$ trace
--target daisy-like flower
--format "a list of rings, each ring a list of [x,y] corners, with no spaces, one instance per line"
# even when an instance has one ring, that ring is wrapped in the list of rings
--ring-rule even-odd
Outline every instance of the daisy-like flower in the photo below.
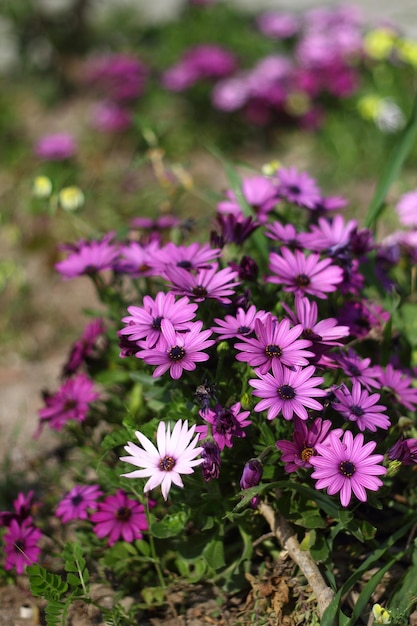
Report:
[[[322,406],[314,397],[322,397],[326,395],[326,390],[317,387],[325,381],[322,377],[313,377],[315,370],[314,365],[303,368],[296,368],[292,370],[282,367],[277,361],[272,362],[272,374],[268,372],[263,375],[260,371],[255,369],[255,373],[259,378],[249,380],[249,384],[254,388],[253,395],[263,399],[253,408],[257,412],[268,410],[267,420],[273,420],[281,411],[285,420],[293,419],[294,413],[302,420],[308,420],[308,413],[305,407],[317,410],[322,410]]]
[[[149,478],[144,487],[145,493],[160,485],[163,497],[167,500],[172,483],[183,488],[182,474],[190,474],[194,472],[194,467],[203,463],[203,458],[197,458],[203,451],[202,447],[197,446],[199,435],[194,436],[196,428],[194,424],[189,429],[187,421],[178,420],[171,433],[171,425],[160,422],[157,433],[157,447],[144,435],[139,430],[135,433],[142,447],[130,442],[124,449],[130,454],[119,459],[140,468],[142,468],[123,475],[129,478]]]
[[[288,224],[284,225],[277,221],[275,221],[267,226],[267,230],[265,233],[266,236],[274,240],[291,247],[295,248],[299,248],[303,247],[302,238],[302,234],[298,233],[293,224]]]
[[[231,300],[228,296],[235,294],[234,288],[239,285],[239,281],[235,280],[239,274],[229,268],[225,268],[218,271],[218,263],[213,263],[210,268],[198,270],[195,275],[181,267],[167,267],[165,271],[166,276],[170,282],[169,287],[174,294],[190,296],[195,302],[201,302],[208,298],[212,298],[224,304],[230,304]]]
[[[32,513],[37,510],[40,505],[39,502],[33,501],[34,491],[31,490],[26,494],[20,491],[17,497],[13,502],[13,511],[0,511],[0,526],[8,527],[13,519],[17,521],[19,525],[26,520],[32,521]]]
[[[110,242],[111,236],[105,236],[102,240],[86,242],[85,241],[79,242],[75,248],[72,248],[70,253],[67,258],[57,263],[55,267],[64,279],[68,279],[87,274],[94,274],[100,271],[112,269],[119,254],[119,249],[117,245]]]
[[[322,299],[326,299],[326,294],[336,290],[338,285],[342,282],[344,276],[342,268],[332,265],[332,260],[328,258],[320,260],[319,254],[313,253],[307,256],[299,250],[292,252],[287,248],[283,247],[279,254],[274,252],[270,253],[270,261],[269,266],[271,271],[274,275],[267,277],[268,282],[275,283],[282,285],[285,291],[294,292],[301,295],[308,294],[315,296]]]
[[[152,240],[146,244],[141,244],[136,241],[132,241],[127,244],[120,247],[120,255],[113,267],[114,271],[123,274],[128,274],[133,277],[150,276],[156,275],[158,272],[156,268],[156,260],[160,251],[159,241]]]
[[[253,220],[252,216],[245,217],[243,216],[237,216],[231,213],[225,214],[218,213],[215,220],[220,228],[220,235],[216,232],[211,234],[211,240],[213,244],[222,246],[227,243],[234,243],[241,245],[261,224],[257,221]]]
[[[57,133],[43,136],[35,145],[35,153],[37,157],[47,161],[60,161],[68,159],[76,155],[77,149],[76,144],[72,136],[66,133]]]
[[[293,441],[283,440],[276,441],[277,448],[283,452],[281,459],[285,464],[285,470],[288,474],[294,472],[301,468],[311,468],[310,457],[316,454],[315,445],[321,443],[325,443],[331,431],[332,425],[331,420],[324,420],[318,418],[308,424],[304,421],[297,419],[294,420],[294,428]],[[340,436],[344,433],[340,428],[333,432]]]
[[[358,427],[361,431],[368,430],[376,432],[377,428],[388,429],[391,424],[388,416],[382,413],[387,410],[384,405],[380,405],[376,404],[379,400],[381,396],[377,393],[369,394],[367,390],[363,389],[359,381],[354,379],[351,393],[345,385],[335,390],[334,393],[336,401],[332,403],[333,408],[344,416],[344,418],[357,423]]]
[[[86,520],[88,517],[88,511],[96,508],[97,504],[96,504],[98,497],[103,494],[98,485],[75,485],[64,497],[59,503],[56,512],[56,516],[61,518],[62,522],[66,523],[70,521],[79,519]]]
[[[192,371],[196,369],[196,363],[208,360],[210,355],[201,351],[213,345],[216,341],[207,339],[212,334],[211,330],[202,330],[202,321],[190,323],[187,332],[180,333],[176,332],[171,322],[162,318],[161,325],[162,336],[160,341],[154,348],[146,348],[137,352],[136,356],[144,360],[148,364],[157,366],[153,373],[153,377],[159,377],[169,369],[172,379],[178,379],[182,376],[183,370]]]
[[[385,370],[377,365],[376,369],[379,375],[379,382],[381,386],[387,388],[397,402],[401,404],[411,411],[415,411],[417,407],[417,389],[411,385],[413,381],[411,377],[396,369],[391,364],[387,364]]]
[[[194,242],[187,246],[178,246],[169,241],[164,247],[159,250],[154,262],[157,270],[160,275],[165,276],[165,268],[175,266],[189,271],[201,269],[206,269],[210,267],[212,261],[221,255],[221,250],[218,248],[211,248],[209,244],[202,244]]]
[[[117,334],[121,337],[127,335],[131,341],[135,341],[146,339],[147,346],[150,348],[154,347],[161,338],[161,323],[163,319],[169,320],[176,331],[184,331],[188,329],[191,322],[195,316],[198,305],[190,302],[188,298],[184,297],[176,300],[172,293],[159,292],[154,299],[147,295],[143,299],[143,307],[129,306],[127,310],[130,315],[122,318],[122,322],[126,324],[125,328],[121,329]]]
[[[331,222],[322,216],[318,220],[318,225],[310,225],[310,233],[304,233],[301,237],[302,245],[306,248],[315,252],[326,251],[332,256],[349,245],[353,233],[357,228],[358,224],[356,220],[349,220],[347,223],[341,215],[336,215]]]
[[[224,319],[214,318],[214,321],[219,325],[212,327],[212,331],[220,335],[222,339],[235,338],[242,338],[252,333],[255,329],[255,321],[258,319],[262,321],[267,314],[262,310],[258,312],[255,305],[251,305],[249,309],[246,311],[242,308],[238,308],[235,316],[230,315],[226,315]]]
[[[42,424],[47,422],[52,429],[59,431],[63,428],[68,421],[72,420],[83,422],[86,418],[89,408],[90,403],[94,401],[99,397],[98,393],[94,391],[93,381],[84,374],[79,374],[73,378],[67,380],[55,394],[49,395],[45,394],[45,407],[40,409],[38,413]]]
[[[213,441],[207,441],[202,443],[202,450],[201,455],[203,462],[201,465],[202,474],[205,481],[208,482],[214,478],[218,478],[220,474],[220,470],[221,460],[220,450],[217,444]]]
[[[401,196],[395,208],[399,217],[401,224],[407,227],[417,228],[417,189],[406,193]]]
[[[367,389],[371,387],[377,388],[381,388],[380,377],[380,368],[376,366],[374,367],[370,367],[371,362],[370,358],[361,359],[351,347],[347,353],[342,353],[334,354],[334,359],[337,364],[352,381],[356,380],[361,383],[361,385]]]
[[[290,367],[308,365],[307,357],[311,357],[315,354],[305,349],[311,345],[311,341],[304,339],[298,339],[302,331],[301,325],[297,325],[291,328],[289,319],[285,318],[280,322],[269,313],[262,319],[255,320],[255,328],[256,338],[243,337],[243,343],[236,343],[234,347],[240,351],[236,356],[237,361],[248,362],[251,367],[259,367],[260,374],[264,374],[269,371],[273,363]]]
[[[411,438],[405,439],[401,437],[390,449],[388,452],[388,456],[389,460],[396,460],[400,461],[404,465],[415,465],[417,462],[417,438]]]
[[[73,345],[70,351],[67,361],[63,367],[62,374],[63,377],[72,376],[84,362],[91,357],[96,347],[98,339],[104,334],[105,330],[104,324],[102,319],[98,318],[87,324],[81,336]]]
[[[280,168],[277,173],[278,181],[277,191],[279,196],[302,207],[310,209],[314,209],[321,198],[321,192],[314,179],[304,172],[300,172],[294,167],[288,168]]]
[[[129,542],[142,538],[142,531],[148,530],[148,527],[143,505],[132,499],[120,488],[115,495],[108,496],[103,502],[98,503],[97,507],[97,511],[90,516],[90,520],[95,524],[94,529],[94,533],[100,538],[108,537],[108,545],[111,546],[120,539]]]
[[[29,519],[20,524],[14,519],[10,521],[10,525],[3,537],[4,545],[4,551],[6,559],[4,567],[7,571],[15,567],[17,574],[22,574],[27,566],[37,562],[41,550],[38,544],[42,536],[41,531],[33,525]]]
[[[302,296],[296,296],[295,301],[295,314],[283,303],[284,307],[294,324],[301,324],[303,328],[303,336],[312,342],[313,351],[318,343],[323,346],[340,346],[344,344],[336,340],[349,336],[349,326],[338,326],[336,318],[326,318],[318,321],[318,308],[317,303]]]
[[[351,501],[352,493],[363,503],[367,500],[366,490],[377,491],[384,483],[376,476],[386,474],[387,469],[380,464],[384,456],[380,454],[371,454],[376,446],[376,442],[372,441],[365,444],[363,434],[359,434],[354,437],[350,431],[345,431],[343,439],[330,435],[327,445],[316,444],[317,455],[310,457],[310,462],[315,468],[311,476],[317,480],[315,489],[322,489],[327,488],[328,495],[333,495],[340,491],[340,500],[343,507],[347,507]]]
[[[217,404],[214,410],[208,409],[200,411],[200,415],[207,423],[211,425],[211,435],[221,451],[226,447],[232,448],[232,437],[237,437],[241,438],[246,436],[244,428],[252,423],[247,419],[251,411],[241,411],[241,403],[239,402],[227,408]],[[200,439],[205,439],[209,433],[209,428],[206,424],[201,426],[197,426],[196,431],[200,433]]]

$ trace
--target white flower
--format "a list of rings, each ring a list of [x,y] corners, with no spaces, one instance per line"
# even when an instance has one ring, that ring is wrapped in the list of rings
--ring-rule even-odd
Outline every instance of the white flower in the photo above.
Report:
[[[121,475],[130,478],[137,478],[150,477],[144,488],[146,492],[161,484],[162,495],[166,501],[172,483],[182,488],[184,486],[180,475],[193,473],[193,467],[202,463],[204,459],[195,459],[203,451],[203,447],[196,447],[199,437],[198,433],[192,440],[195,430],[195,424],[189,430],[187,421],[178,420],[171,434],[170,424],[160,422],[157,432],[157,447],[144,435],[139,430],[135,433],[142,446],[142,448],[133,443],[129,442],[125,449],[131,456],[122,457],[119,459],[143,469],[137,470]]]

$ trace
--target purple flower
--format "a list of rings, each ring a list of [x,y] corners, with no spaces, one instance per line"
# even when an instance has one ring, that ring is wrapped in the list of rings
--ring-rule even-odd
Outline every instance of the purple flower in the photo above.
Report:
[[[43,137],[38,141],[35,147],[35,153],[40,159],[51,161],[59,161],[71,158],[71,157],[75,156],[77,150],[76,145],[72,136],[66,133],[58,133],[54,134],[50,134]]]
[[[397,212],[400,222],[404,226],[413,228],[417,228],[417,189],[406,193],[401,196],[395,208]]]
[[[41,504],[33,501],[34,491],[32,489],[26,494],[20,491],[17,497],[13,502],[13,511],[0,511],[0,526],[9,526],[12,520],[16,520],[20,524],[27,520],[31,521],[33,511],[34,513]]]
[[[168,89],[174,91],[184,91],[193,85],[198,81],[204,79],[217,79],[226,76],[231,73],[236,69],[236,61],[234,57],[230,52],[219,46],[208,44],[205,44],[188,49],[184,54],[181,60],[175,65],[164,72],[162,79],[163,85]]]
[[[404,465],[413,465],[417,463],[417,438],[410,438],[406,439],[400,438],[390,449],[388,452],[388,456],[389,460],[396,460],[400,461]]]
[[[339,322],[347,324],[351,335],[355,337],[365,337],[369,335],[375,336],[375,333],[382,333],[383,324],[389,320],[390,314],[382,309],[379,305],[373,302],[362,299],[358,301],[347,301],[339,311],[337,315]]]
[[[171,322],[166,319],[162,319],[161,324],[161,331],[162,335],[161,339],[155,347],[151,348],[146,348],[137,352],[136,356],[144,360],[148,364],[157,366],[153,373],[153,377],[159,377],[169,369],[172,379],[179,379],[182,375],[184,370],[191,371],[196,370],[196,363],[208,360],[210,355],[202,351],[214,344],[215,340],[209,340],[208,337],[212,334],[211,330],[202,331],[202,322],[200,321],[190,323],[186,332],[180,333],[176,332]]]
[[[257,459],[252,459],[245,464],[240,482],[240,489],[247,489],[258,485],[262,477],[263,471],[263,467],[261,462]]]
[[[190,474],[194,472],[193,468],[203,462],[203,458],[195,458],[202,453],[203,448],[197,446],[199,435],[193,437],[196,430],[195,424],[188,429],[188,421],[178,420],[171,434],[171,425],[159,422],[157,433],[157,447],[144,435],[139,430],[135,433],[142,447],[130,442],[124,448],[130,456],[121,457],[120,460],[142,468],[123,475],[129,478],[149,478],[145,485],[144,490],[146,492],[160,485],[163,497],[167,500],[172,483],[183,488],[181,474]]]
[[[216,238],[222,245],[229,243],[235,243],[239,246],[261,225],[250,216],[246,217],[231,213],[224,214],[218,213],[216,219],[221,231],[220,236],[216,233],[212,234],[212,240],[216,241]]]
[[[298,419],[294,419],[294,428],[293,441],[283,440],[276,441],[277,448],[283,452],[281,459],[285,464],[285,471],[289,473],[295,472],[300,468],[311,468],[310,458],[316,454],[316,445],[321,443],[325,444],[330,432],[334,433],[340,437],[344,432],[340,429],[331,432],[332,424],[330,420],[324,420],[318,418],[309,423]]]
[[[162,337],[161,323],[163,319],[167,319],[172,325],[175,331],[182,332],[188,330],[192,321],[195,316],[198,305],[190,302],[187,296],[176,300],[172,293],[158,292],[154,299],[147,295],[143,299],[143,307],[131,306],[127,309],[130,315],[121,319],[127,325],[118,332],[119,337],[128,336],[131,341],[136,341],[146,339],[146,344],[147,348],[153,348]]]
[[[284,13],[273,11],[269,11],[260,15],[257,20],[257,26],[262,33],[267,36],[274,39],[286,39],[294,36],[300,28],[299,19],[294,15],[290,13]]]
[[[147,243],[141,244],[136,241],[132,241],[127,244],[120,246],[119,252],[120,258],[118,258],[112,269],[116,272],[122,274],[128,274],[134,278],[152,276],[158,273],[156,260],[160,250],[159,242],[152,240]]]
[[[267,226],[267,230],[264,234],[268,237],[283,244],[290,246],[293,248],[303,248],[302,238],[304,233],[298,233],[292,223],[284,225],[277,221],[275,221]]]
[[[241,411],[241,404],[239,402],[227,408],[217,404],[214,410],[208,409],[200,411],[200,415],[207,423],[211,425],[211,435],[221,451],[226,447],[233,447],[232,437],[244,438],[246,435],[244,428],[252,423],[247,419],[250,413],[249,411]],[[208,435],[210,428],[206,425],[197,426],[196,430],[200,435],[200,439],[205,439]]]
[[[124,54],[110,54],[89,60],[85,69],[86,77],[86,82],[97,87],[109,100],[117,102],[126,102],[135,100],[143,93],[146,83],[148,73],[147,69],[141,61],[135,57]]]
[[[92,380],[83,374],[79,374],[73,378],[67,380],[55,394],[45,396],[45,407],[39,410],[40,426],[46,421],[52,429],[59,431],[71,420],[82,422],[86,419],[90,403],[94,401],[99,397],[98,393],[94,391],[94,385]]]
[[[381,397],[378,393],[369,394],[368,391],[362,388],[359,380],[353,380],[351,393],[344,384],[333,392],[337,400],[332,403],[333,408],[344,416],[344,418],[352,422],[356,422],[360,431],[367,430],[376,432],[377,428],[388,429],[391,424],[388,416],[382,413],[387,410],[385,406],[376,404]]]
[[[253,409],[258,412],[268,410],[267,420],[272,420],[281,412],[285,420],[293,419],[294,413],[301,419],[308,420],[308,413],[305,407],[317,410],[323,410],[322,405],[312,396],[321,397],[326,396],[326,390],[316,387],[324,382],[323,377],[313,377],[315,370],[314,366],[290,369],[282,367],[276,360],[272,362],[272,373],[267,373],[263,375],[260,371],[255,369],[255,373],[259,378],[249,380],[249,384],[256,389],[252,395],[263,398]]]
[[[301,324],[290,328],[290,321],[285,317],[280,323],[272,314],[267,314],[261,319],[255,319],[255,328],[256,338],[244,337],[242,343],[236,343],[234,347],[240,351],[236,356],[237,360],[249,363],[251,367],[258,367],[261,374],[266,373],[271,367],[273,363],[290,367],[308,365],[308,358],[315,354],[305,349],[311,345],[311,341],[304,339],[298,339],[302,331]]]
[[[300,238],[303,246],[308,249],[316,252],[327,251],[327,254],[334,255],[339,251],[345,248],[349,245],[353,233],[357,228],[357,220],[349,220],[346,224],[344,218],[340,215],[336,215],[332,221],[320,216],[318,220],[318,225],[310,225],[310,233],[304,233]]]
[[[36,562],[41,551],[38,543],[42,537],[41,531],[32,525],[30,520],[25,520],[20,525],[15,518],[10,521],[10,525],[3,537],[5,557],[6,557],[4,569],[9,570],[15,567],[17,574],[23,574],[27,565],[31,565]]]
[[[78,369],[93,353],[99,338],[104,334],[105,330],[104,324],[102,319],[98,318],[87,324],[81,336],[73,345],[66,363],[63,367],[63,377],[72,376]]]
[[[417,388],[412,386],[413,379],[399,370],[394,368],[391,364],[388,364],[385,369],[377,366],[377,370],[380,386],[387,388],[391,393],[392,397],[401,404],[411,411],[415,411],[417,407]]]
[[[169,242],[155,254],[154,265],[160,275],[165,276],[165,269],[176,266],[188,271],[204,269],[210,269],[212,261],[221,255],[221,250],[217,248],[212,248],[207,244],[201,244],[194,242],[188,246],[178,246],[171,242]]]
[[[57,263],[55,267],[64,279],[69,279],[86,274],[93,274],[99,271],[112,269],[115,262],[119,254],[119,247],[110,242],[110,236],[106,236],[102,240],[86,242],[82,240],[72,251],[67,258]]]
[[[92,115],[92,125],[99,131],[111,133],[124,131],[132,125],[132,116],[128,110],[115,102],[109,101],[103,101],[95,105]]]
[[[369,358],[361,359],[351,347],[347,353],[339,353],[334,355],[334,359],[337,364],[352,381],[356,380],[361,383],[362,386],[368,389],[372,387],[378,388],[381,387],[380,380],[375,380],[380,378],[380,367],[370,367],[371,359]]]
[[[203,462],[201,465],[202,474],[205,481],[207,482],[214,478],[218,479],[220,472],[221,458],[219,446],[213,441],[206,441],[201,444],[202,450],[201,455]]]
[[[278,185],[277,190],[280,197],[305,208],[313,209],[321,198],[321,192],[314,179],[304,172],[300,172],[294,167],[288,168],[280,168],[277,173],[278,181]]]
[[[251,305],[247,311],[242,308],[238,308],[235,316],[230,315],[226,315],[224,319],[214,318],[214,321],[219,325],[212,327],[212,331],[221,336],[222,339],[235,338],[242,338],[253,333],[255,329],[255,321],[258,319],[262,321],[269,315],[262,310],[257,312],[255,305]]]
[[[86,520],[88,517],[88,510],[97,508],[97,498],[103,494],[98,485],[75,485],[64,497],[59,503],[56,512],[56,516],[61,518],[62,522],[66,523],[73,520]]]
[[[142,532],[148,530],[148,527],[143,505],[132,499],[120,488],[115,495],[109,496],[102,502],[98,503],[97,507],[97,511],[90,516],[90,520],[95,524],[94,528],[94,532],[100,539],[108,536],[108,545],[111,546],[120,539],[130,543],[137,539],[141,539],[143,535]]]
[[[268,282],[275,283],[282,285],[285,291],[290,291],[300,295],[309,294],[325,300],[327,292],[334,292],[343,279],[343,270],[339,267],[332,264],[332,260],[328,258],[320,260],[319,254],[311,254],[307,257],[299,250],[292,252],[284,246],[279,254],[274,252],[270,253],[270,262],[269,266],[274,275],[266,277]]]
[[[234,295],[234,287],[238,286],[239,282],[235,280],[237,277],[237,272],[233,271],[229,268],[225,268],[218,271],[218,264],[214,262],[210,268],[198,270],[195,275],[181,267],[170,267],[166,268],[165,273],[170,282],[169,287],[173,293],[188,296],[197,302],[201,302],[208,298],[212,298],[224,304],[229,304],[231,299],[227,296]]]
[[[366,490],[377,491],[383,483],[377,476],[386,474],[387,469],[379,464],[383,459],[383,455],[379,454],[371,455],[376,446],[376,442],[372,441],[365,444],[363,435],[359,434],[354,437],[350,431],[346,431],[342,440],[335,436],[330,435],[327,445],[320,444],[316,445],[317,456],[310,457],[310,462],[315,468],[311,478],[317,479],[316,489],[327,488],[328,495],[333,495],[340,491],[340,499],[342,506],[347,507],[351,501],[352,493],[363,503],[367,500]]]

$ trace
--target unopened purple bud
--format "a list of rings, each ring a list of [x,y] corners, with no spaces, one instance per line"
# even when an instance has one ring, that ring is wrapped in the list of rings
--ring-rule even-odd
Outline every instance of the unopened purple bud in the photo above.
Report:
[[[221,459],[219,446],[216,443],[211,441],[206,442],[202,444],[203,451],[201,453],[201,457],[203,458],[203,462],[201,466],[203,478],[207,482],[214,478],[219,478]]]
[[[241,489],[247,489],[258,485],[261,479],[263,472],[263,467],[260,461],[256,459],[252,459],[246,463],[243,471],[241,479],[240,484]]]
[[[399,439],[391,448],[388,453],[389,460],[396,460],[400,461],[404,465],[412,465],[417,463],[417,439],[413,438],[407,439]]]

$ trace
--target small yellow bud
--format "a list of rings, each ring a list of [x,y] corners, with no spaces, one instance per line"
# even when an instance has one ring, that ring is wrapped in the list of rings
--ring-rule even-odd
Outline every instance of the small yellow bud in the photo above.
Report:
[[[357,107],[359,112],[362,117],[367,120],[375,120],[381,112],[382,102],[383,102],[382,98],[376,95],[370,95],[362,97],[358,100]]]
[[[69,186],[61,189],[58,195],[58,200],[61,207],[66,211],[74,211],[80,208],[84,205],[85,199],[84,195],[80,188],[76,186]]]
[[[36,177],[33,182],[32,189],[33,196],[39,199],[45,199],[49,198],[52,192],[53,185],[51,181],[47,176],[42,175]]]
[[[372,610],[372,611],[374,618],[374,622],[377,624],[390,624],[391,622],[391,612],[384,608],[379,604],[374,604]]]
[[[275,160],[270,162],[263,165],[262,167],[262,171],[263,175],[267,176],[271,176],[275,175],[280,168],[281,167],[281,163],[279,161]]]
[[[251,398],[250,394],[246,393],[244,393],[241,398],[240,403],[241,401],[241,406],[243,410],[250,410],[252,407]]]
[[[417,42],[410,39],[403,39],[398,42],[397,48],[400,59],[409,64],[413,67],[417,67]]]
[[[400,469],[402,465],[401,461],[397,460],[394,460],[389,462],[386,476],[388,477],[392,477],[396,475]]]
[[[386,28],[380,28],[368,32],[364,38],[364,48],[366,53],[372,58],[378,60],[383,60],[387,59],[393,50],[396,42],[396,33],[392,29]]]

